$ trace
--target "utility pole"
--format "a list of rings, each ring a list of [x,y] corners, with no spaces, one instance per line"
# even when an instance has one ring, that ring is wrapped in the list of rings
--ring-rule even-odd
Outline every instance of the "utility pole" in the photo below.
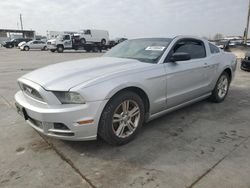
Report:
[[[244,34],[244,44],[248,43],[247,42],[248,35],[249,25],[250,11],[250,0],[249,1],[248,12],[247,23]]]
[[[23,27],[22,18],[22,14],[20,14],[20,19],[21,29],[23,32]],[[23,35],[24,38],[24,33],[22,33]]]

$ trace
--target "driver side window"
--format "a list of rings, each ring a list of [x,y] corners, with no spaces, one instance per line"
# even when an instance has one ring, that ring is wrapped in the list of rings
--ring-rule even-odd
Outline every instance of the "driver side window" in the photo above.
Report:
[[[63,38],[63,40],[70,40],[70,36],[69,35],[65,35]]]
[[[191,39],[189,40],[182,40],[176,43],[175,47],[173,49],[173,53],[188,53],[190,55],[191,59],[195,59],[202,58],[206,57],[206,54],[205,47],[202,41],[197,40],[193,40]]]

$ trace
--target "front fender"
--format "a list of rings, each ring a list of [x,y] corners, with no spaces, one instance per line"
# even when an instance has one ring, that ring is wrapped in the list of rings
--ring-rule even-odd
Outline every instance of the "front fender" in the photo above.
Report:
[[[110,99],[113,96],[118,92],[126,88],[131,87],[136,87],[142,89],[146,94],[148,93],[146,88],[141,84],[137,82],[128,82],[124,83],[120,82],[117,82],[117,80],[110,80],[107,82],[103,82],[87,87],[82,88],[78,87],[72,88],[71,91],[76,91],[81,93],[81,94],[85,99],[85,100],[90,102],[95,101]]]

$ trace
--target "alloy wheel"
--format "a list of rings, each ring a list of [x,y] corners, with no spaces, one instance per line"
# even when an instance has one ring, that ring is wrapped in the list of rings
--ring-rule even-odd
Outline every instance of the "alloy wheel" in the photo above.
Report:
[[[228,80],[226,76],[224,75],[222,75],[217,86],[218,95],[220,98],[224,98],[226,96],[228,88]]]
[[[134,133],[139,123],[140,117],[140,110],[139,106],[135,101],[131,100],[125,100],[117,107],[113,115],[112,126],[112,128],[116,136],[120,138],[125,138],[129,136]]]

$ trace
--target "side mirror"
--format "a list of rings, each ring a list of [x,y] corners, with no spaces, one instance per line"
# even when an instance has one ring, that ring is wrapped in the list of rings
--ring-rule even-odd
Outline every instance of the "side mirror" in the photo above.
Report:
[[[182,61],[190,60],[191,58],[190,54],[188,53],[184,53],[181,52],[177,53],[172,54],[171,58],[170,56],[170,60],[171,62]]]

